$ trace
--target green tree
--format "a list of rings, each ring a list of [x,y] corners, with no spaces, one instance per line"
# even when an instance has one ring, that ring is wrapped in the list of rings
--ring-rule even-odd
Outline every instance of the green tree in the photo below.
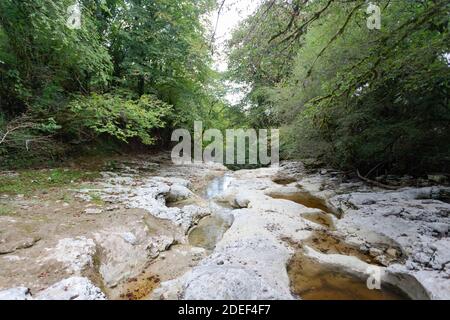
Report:
[[[273,4],[288,8],[293,20],[281,16],[278,30],[273,33],[269,22],[261,22],[257,30],[262,30],[252,38],[258,42],[248,47],[240,45],[231,48],[233,63],[255,72],[246,81],[251,83],[254,90],[262,90],[267,99],[255,103],[255,108],[266,110],[268,105],[273,106],[269,110],[283,126],[284,154],[295,157],[317,157],[337,167],[368,172],[375,167],[393,172],[408,172],[417,174],[433,171],[446,171],[450,170],[449,121],[450,109],[448,100],[449,78],[449,30],[448,23],[449,5],[447,1],[377,1],[382,10],[382,30],[369,30],[366,25],[365,1],[340,2],[325,0],[311,2],[307,1],[290,2],[278,1]],[[269,44],[274,52],[288,46],[295,49],[287,60],[292,67],[282,78],[262,86],[259,74],[264,71],[264,66],[248,64],[246,59],[257,52],[263,59],[272,54],[258,51]],[[263,11],[271,2],[267,0],[257,12]],[[237,32],[247,29],[248,23],[244,23]]]
[[[59,152],[91,142],[112,138],[121,143],[138,140],[147,145],[168,137],[171,127],[188,126],[205,115],[212,119],[219,114],[224,121],[224,101],[216,89],[220,87],[219,75],[211,70],[211,55],[209,49],[209,28],[203,22],[204,16],[218,5],[212,0],[189,1],[185,0],[80,0],[82,20],[80,29],[67,28],[68,7],[75,4],[75,0],[27,0],[21,1],[5,0],[0,3],[0,132],[8,136],[0,146],[3,155],[14,155],[25,148],[28,154],[36,155],[38,142],[47,144],[46,151],[54,150]],[[27,123],[11,132],[7,128],[16,128],[16,123]]]

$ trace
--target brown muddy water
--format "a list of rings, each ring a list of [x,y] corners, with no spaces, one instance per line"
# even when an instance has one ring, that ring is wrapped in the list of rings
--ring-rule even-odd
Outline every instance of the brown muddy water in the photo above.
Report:
[[[371,290],[367,288],[366,280],[342,271],[338,268],[322,264],[305,256],[300,250],[290,261],[287,268],[291,289],[294,294],[305,300],[408,300],[408,296],[396,287],[384,285],[381,290]],[[165,281],[175,278],[197,264],[200,258],[193,258],[189,255],[180,255],[176,250],[170,250],[158,259],[137,279],[131,279],[126,292],[121,295],[121,299],[137,299],[148,298],[153,290],[159,286],[160,281]],[[210,253],[223,236],[230,226],[220,215],[214,214],[201,219],[188,233],[189,244],[186,248],[199,247],[204,248]],[[349,245],[328,231],[315,231],[311,237],[300,245],[306,245],[325,254],[338,254],[354,256],[370,264],[377,264],[372,257]],[[333,229],[333,219],[329,216],[335,212],[325,201],[306,192],[300,192],[289,195],[269,195],[274,198],[290,200],[308,207],[322,210],[323,212],[303,215],[304,218],[320,224],[331,230]],[[214,210],[227,210],[212,199],[227,189],[231,181],[230,177],[226,175],[213,179],[208,185],[203,195],[204,199],[208,201]],[[183,265],[167,275],[166,270],[178,265]],[[187,256],[185,263],[180,263],[184,256]]]
[[[340,271],[333,267],[329,267],[321,264],[309,258],[305,257],[302,253],[297,253],[288,265],[288,274],[291,281],[291,291],[303,300],[409,300],[408,296],[400,290],[392,286],[386,285],[382,286],[381,290],[376,289],[372,290],[368,289],[365,279],[361,279],[355,276]]]
[[[298,180],[294,178],[282,177],[278,177],[271,180],[275,183],[281,185],[287,185],[293,183],[297,181]]]
[[[337,254],[349,256],[353,256],[367,263],[374,265],[381,265],[373,257],[357,248],[346,243],[342,240],[327,231],[315,231],[312,236],[304,241],[303,244],[308,246],[319,252],[326,254]]]
[[[333,221],[333,220],[329,214],[322,212],[315,212],[317,213],[312,213],[302,214],[302,217],[305,219],[321,225],[327,228],[328,229],[334,230],[335,228]]]
[[[303,252],[297,252],[291,260],[287,269],[292,292],[300,298],[306,300],[409,300],[409,296],[396,287],[383,283],[381,290],[370,290],[367,286],[367,279],[362,279],[346,272],[337,267],[325,265],[304,255]],[[325,200],[314,196],[308,192],[300,190],[289,194],[277,193],[268,194],[273,198],[288,200],[312,208],[321,210],[321,212],[302,214],[303,218],[324,226],[328,230],[315,231],[311,237],[302,242],[301,246],[306,245],[324,254],[338,254],[348,256],[353,256],[372,265],[381,265],[372,257],[358,248],[351,246],[329,232],[334,229],[334,225],[332,215],[340,217],[340,213],[336,209],[329,206]]]
[[[224,233],[228,230],[229,226],[221,217],[215,216],[208,216],[199,221],[198,225],[191,230],[188,235],[189,244],[196,247],[200,247],[209,250],[213,250],[218,242],[222,237]]]
[[[319,209],[327,213],[338,215],[336,210],[327,205],[326,201],[320,198],[314,196],[310,193],[305,191],[299,191],[294,193],[284,194],[280,193],[280,194],[277,193],[267,194],[271,197],[275,199],[282,199],[291,201],[305,206],[311,208]]]

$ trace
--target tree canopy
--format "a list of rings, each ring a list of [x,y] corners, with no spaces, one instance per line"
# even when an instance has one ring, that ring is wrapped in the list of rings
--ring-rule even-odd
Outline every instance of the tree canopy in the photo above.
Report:
[[[216,3],[211,0],[82,0],[26,0],[22,1],[6,0],[0,3],[0,131],[2,140],[0,153],[4,156],[13,155],[25,149],[33,151],[32,155],[62,154],[72,147],[107,139],[126,142],[135,141],[146,144],[163,143],[165,129],[178,126],[189,126],[197,119],[223,119],[226,112],[219,74],[211,68],[212,62],[209,48],[210,28],[205,21],[205,15],[216,8]],[[67,24],[69,17],[68,7],[78,4],[81,10],[81,29],[69,28]]]
[[[236,127],[281,128],[282,158],[312,158],[341,169],[373,173],[374,168],[388,172],[448,172],[450,168],[450,120],[449,87],[450,72],[449,23],[450,5],[447,0],[374,1],[354,0],[260,0],[257,9],[237,26],[227,47],[229,69],[224,75],[213,69],[212,49],[216,28],[206,17],[212,12],[222,12],[229,3],[225,0],[57,0],[2,0],[0,4],[0,148],[1,166],[20,163],[28,158],[58,158],[91,145],[114,144],[162,145],[169,142],[172,129],[183,127],[192,129],[194,120],[202,120],[205,128],[226,129]],[[248,87],[249,91],[242,103],[232,107],[226,99],[230,82]],[[69,28],[69,7],[79,5],[82,16],[80,28]],[[372,28],[366,23],[372,14],[368,6],[380,8],[381,28]]]
[[[234,33],[229,45],[231,69],[229,75],[232,79],[250,84],[251,90],[247,98],[251,111],[260,115],[255,124],[265,126],[269,123],[282,126],[285,156],[306,158],[314,157],[334,166],[349,169],[359,169],[368,173],[374,167],[383,168],[390,172],[448,171],[450,167],[450,121],[449,88],[450,73],[449,22],[450,4],[446,1],[417,0],[413,1],[373,1],[381,10],[382,27],[379,31],[367,28],[367,1],[304,0],[290,1],[262,1],[256,12],[244,21]]]

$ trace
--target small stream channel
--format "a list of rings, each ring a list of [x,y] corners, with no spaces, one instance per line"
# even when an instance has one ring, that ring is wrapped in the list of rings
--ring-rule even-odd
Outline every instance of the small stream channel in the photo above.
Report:
[[[223,193],[229,186],[233,178],[230,175],[226,174],[222,176],[214,178],[208,185],[205,191],[202,195],[204,199],[208,201],[213,213],[213,214],[200,220],[196,226],[191,229],[188,235],[189,244],[193,246],[200,247],[209,250],[213,250],[224,234],[227,231],[231,224],[230,213],[231,209],[227,208],[220,204],[214,201],[215,197]]]

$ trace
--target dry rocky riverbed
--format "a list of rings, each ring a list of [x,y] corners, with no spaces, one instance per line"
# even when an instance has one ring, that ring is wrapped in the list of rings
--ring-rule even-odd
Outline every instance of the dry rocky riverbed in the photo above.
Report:
[[[102,171],[101,177],[88,185],[68,190],[72,197],[70,201],[55,200],[51,193],[37,196],[2,196],[1,203],[15,208],[14,214],[0,214],[0,299],[408,299],[450,299],[450,204],[445,200],[450,188],[437,186],[389,191],[368,186],[361,182],[348,180],[341,173],[326,170],[306,171],[301,163],[289,162],[280,167],[232,172],[219,165],[172,165],[167,153],[120,162],[114,171]],[[367,281],[375,273],[381,277],[381,290],[368,290]]]

